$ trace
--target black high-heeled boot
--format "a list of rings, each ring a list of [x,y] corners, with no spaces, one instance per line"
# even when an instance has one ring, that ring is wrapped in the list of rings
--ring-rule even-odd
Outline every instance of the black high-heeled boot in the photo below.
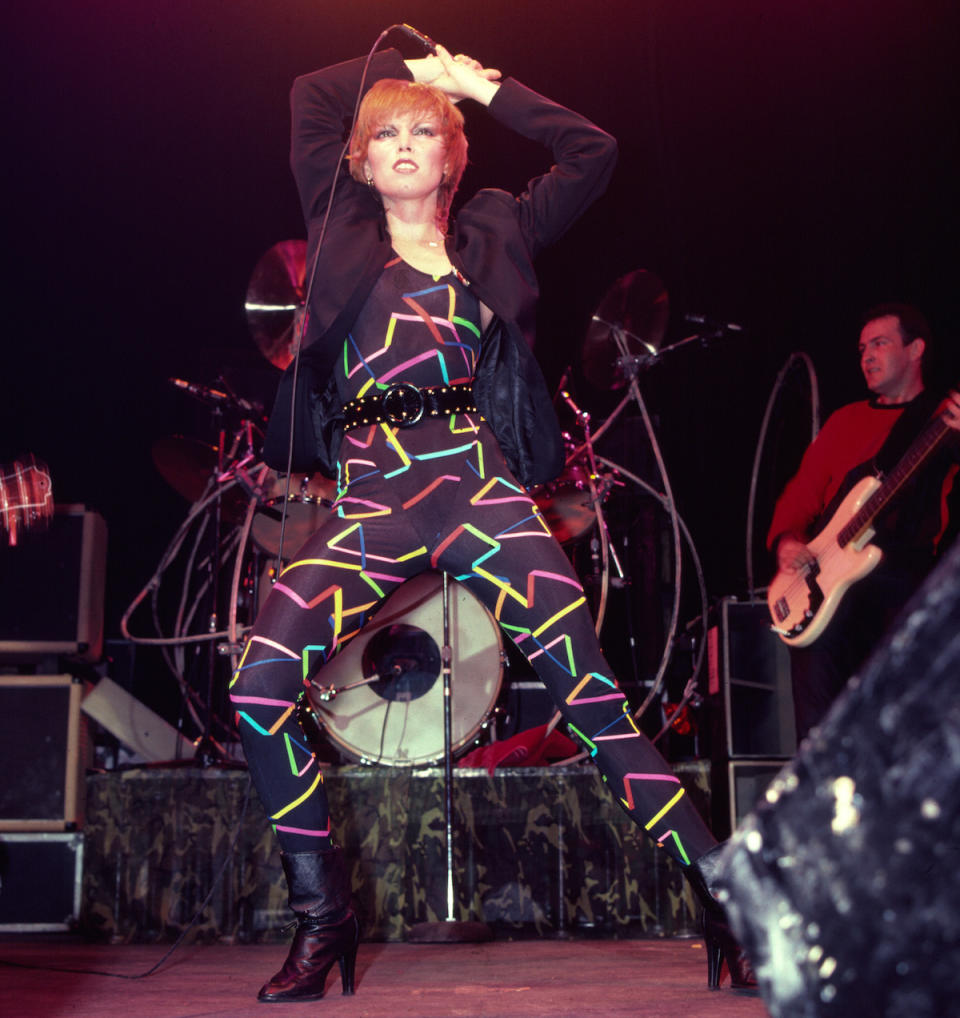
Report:
[[[717,896],[715,877],[723,845],[717,845],[687,868],[685,874],[703,907],[703,930],[708,964],[708,988],[719,989],[723,962],[727,962],[732,988],[756,990],[757,982],[751,963],[730,928],[722,906]]]
[[[323,997],[327,975],[334,962],[339,962],[343,995],[353,995],[355,964],[359,940],[359,921],[350,906],[350,887],[340,848],[320,852],[282,854],[281,859],[289,890],[289,903],[296,917],[297,929],[284,966],[259,992],[258,999],[263,1002],[305,1001]]]

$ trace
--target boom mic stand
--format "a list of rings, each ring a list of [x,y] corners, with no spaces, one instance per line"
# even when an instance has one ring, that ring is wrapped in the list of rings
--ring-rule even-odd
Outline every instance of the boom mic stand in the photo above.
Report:
[[[485,922],[456,920],[455,915],[455,902],[453,864],[453,772],[452,749],[452,648],[450,638],[449,604],[450,600],[449,579],[447,573],[442,572],[442,633],[443,645],[441,655],[443,691],[444,757],[444,807],[446,850],[446,894],[447,916],[443,921],[427,921],[413,925],[408,932],[407,941],[415,943],[475,943],[492,940],[492,930]]]

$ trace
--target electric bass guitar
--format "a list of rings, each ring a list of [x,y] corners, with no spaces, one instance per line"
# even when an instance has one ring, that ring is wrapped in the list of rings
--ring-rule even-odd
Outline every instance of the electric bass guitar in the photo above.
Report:
[[[807,546],[814,559],[812,563],[793,572],[779,571],[768,588],[767,600],[774,630],[789,646],[804,647],[813,643],[828,626],[847,590],[877,567],[883,556],[881,548],[869,543],[875,532],[873,523],[877,515],[889,505],[919,468],[924,465],[951,432],[943,417],[936,417],[929,423],[886,477],[868,476],[857,482],[836,508],[827,524]]]

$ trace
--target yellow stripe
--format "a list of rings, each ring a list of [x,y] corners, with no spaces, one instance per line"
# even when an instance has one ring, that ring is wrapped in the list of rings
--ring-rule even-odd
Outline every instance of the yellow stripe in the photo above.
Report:
[[[322,780],[322,775],[319,770],[310,788],[301,796],[293,802],[276,813],[272,815],[271,819],[276,820],[281,818],[286,814],[294,809],[303,802],[308,799]]]
[[[538,628],[532,635],[536,637],[549,628],[555,622],[581,605],[585,603],[585,597],[581,597],[557,613]]]
[[[682,787],[675,795],[645,826],[645,830],[649,830],[671,809],[684,794],[684,790]]]

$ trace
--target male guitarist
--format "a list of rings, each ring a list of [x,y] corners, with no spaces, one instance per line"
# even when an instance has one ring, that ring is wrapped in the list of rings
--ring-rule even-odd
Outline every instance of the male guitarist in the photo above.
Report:
[[[948,528],[948,507],[960,453],[960,395],[955,390],[942,402],[924,385],[924,361],[932,340],[925,316],[909,305],[889,304],[874,308],[864,316],[859,344],[860,364],[871,398],[842,407],[831,415],[804,455],[798,471],[777,500],[766,544],[776,554],[779,571],[775,584],[795,575],[800,581],[792,586],[806,591],[808,577],[817,578],[818,563],[809,543],[835,523],[845,509],[837,510],[845,495],[868,475],[883,477],[898,465],[931,418],[939,413],[949,432],[872,522],[872,542],[884,553],[878,565],[843,593],[829,622],[807,646],[791,646],[793,694],[798,741],[817,724],[933,564]]]

